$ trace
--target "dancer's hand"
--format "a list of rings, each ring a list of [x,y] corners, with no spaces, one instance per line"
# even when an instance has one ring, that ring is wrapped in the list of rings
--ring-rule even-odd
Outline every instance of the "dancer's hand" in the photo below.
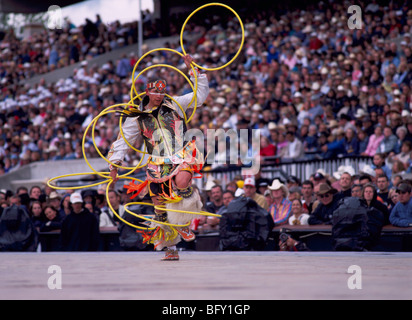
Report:
[[[183,58],[184,62],[188,69],[191,69],[191,63],[193,62],[193,58],[189,55],[184,55]]]
[[[116,183],[119,179],[117,176],[118,171],[116,168],[110,171],[110,176],[113,181],[113,184],[112,182],[111,186],[113,189]]]

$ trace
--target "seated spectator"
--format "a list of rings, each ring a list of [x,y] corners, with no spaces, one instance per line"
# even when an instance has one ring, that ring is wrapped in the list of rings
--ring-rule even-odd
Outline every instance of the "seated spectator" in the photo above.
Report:
[[[370,137],[366,134],[365,130],[361,129],[360,128],[357,132],[357,138],[359,142],[359,154],[361,155],[365,153],[369,142]]]
[[[257,202],[257,204],[266,210],[269,208],[265,199],[263,195],[257,193],[256,190],[255,179],[251,177],[249,177],[245,179],[243,188],[244,192],[244,196],[252,199]]]
[[[354,197],[361,198],[362,196],[362,192],[363,186],[360,184],[353,184],[351,190],[351,196]]]
[[[288,221],[290,225],[308,225],[308,223],[309,215],[303,212],[302,202],[298,199],[296,199],[292,201],[291,210],[292,214],[289,219]]]
[[[383,135],[384,137],[380,143],[377,150],[377,153],[385,154],[389,154],[390,152],[394,152],[396,147],[397,141],[397,139],[392,130],[390,126],[385,126],[383,131]]]
[[[271,192],[272,197],[273,201],[271,205],[268,210],[273,219],[275,225],[279,225],[286,224],[291,214],[291,203],[288,199],[289,192],[286,186],[277,179],[276,178],[268,188]]]
[[[327,183],[323,183],[319,185],[319,190],[316,194],[320,202],[320,203],[309,217],[308,222],[310,225],[323,224],[331,224],[332,222],[333,211],[338,207],[338,203],[340,199],[336,196],[337,190],[333,188]]]
[[[397,191],[396,187],[394,187],[389,190],[389,194],[388,198],[391,200],[391,204],[388,207],[389,211],[391,212],[394,206],[398,203],[399,199],[399,195]]]
[[[262,135],[260,138],[260,155],[262,158],[262,163],[265,162],[265,157],[272,157],[276,156],[276,154],[277,150],[275,145],[271,143],[270,142],[268,138]]]
[[[235,199],[234,194],[234,192],[229,190],[226,190],[223,194],[222,199],[223,197],[223,207],[216,213],[222,215],[227,209],[227,208],[231,201],[232,201]]]
[[[384,138],[383,131],[381,126],[377,126],[374,131],[374,134],[371,135],[369,139],[368,144],[366,149],[361,155],[367,156],[371,156],[373,157],[376,153],[378,149],[380,144]]]
[[[343,154],[348,155],[358,155],[359,153],[359,142],[356,135],[356,131],[352,128],[348,128],[345,132],[345,137],[343,142],[345,153]]]
[[[215,213],[224,205],[223,202],[223,191],[221,186],[219,185],[215,185],[211,188],[210,197],[210,201],[206,203],[205,208],[206,211],[211,213]]]
[[[379,168],[383,170],[384,174],[390,179],[391,179],[392,173],[391,171],[385,163],[386,156],[385,155],[381,153],[378,153],[373,156],[373,164],[370,166],[375,170]]]
[[[393,152],[390,153],[388,157],[388,161],[389,163],[393,163],[398,160],[399,161],[401,161],[404,166],[404,170],[409,167],[409,161],[411,156],[412,148],[412,142],[410,141],[404,141],[401,145],[400,152],[396,154]]]
[[[367,184],[363,187],[362,194],[362,198],[366,201],[368,209],[372,207],[376,209],[382,213],[384,220],[383,222],[385,226],[386,225],[390,224],[389,219],[389,211],[387,206],[380,201],[378,199],[377,190],[373,184]]]
[[[304,152],[304,148],[302,143],[296,136],[294,132],[290,131],[289,130],[286,134],[286,141],[288,142],[286,152],[283,158],[283,159],[294,160],[299,160],[303,158]]]
[[[408,227],[412,226],[412,210],[411,189],[411,185],[405,182],[401,182],[396,189],[396,190],[399,195],[398,197],[398,201],[391,211],[389,219],[391,224],[398,227]]]

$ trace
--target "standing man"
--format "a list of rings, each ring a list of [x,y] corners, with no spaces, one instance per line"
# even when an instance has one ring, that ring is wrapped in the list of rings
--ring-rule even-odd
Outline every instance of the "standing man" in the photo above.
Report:
[[[141,135],[147,147],[147,151],[150,155],[147,166],[147,180],[138,185],[132,183],[127,186],[128,193],[136,191],[133,197],[140,193],[143,189],[147,189],[155,207],[155,220],[161,223],[152,223],[151,227],[156,227],[156,237],[151,235],[150,240],[158,250],[167,248],[164,260],[179,260],[176,244],[180,241],[180,237],[187,241],[192,241],[195,237],[188,227],[180,227],[168,226],[163,223],[178,225],[187,225],[196,216],[192,214],[163,210],[159,207],[165,205],[167,209],[200,212],[202,205],[198,191],[191,186],[194,173],[200,170],[203,163],[203,157],[197,149],[194,141],[184,142],[184,136],[187,130],[184,116],[180,107],[171,99],[165,96],[167,87],[167,81],[160,79],[147,82],[145,95],[138,109],[124,109],[122,115],[127,118],[122,127],[124,136],[119,135],[118,139],[113,143],[109,152],[108,158],[112,163],[121,165],[130,145],[134,144],[139,135]],[[197,97],[197,107],[201,106],[209,94],[209,86],[207,77],[196,70],[197,76],[197,92],[172,98],[182,107],[184,113],[189,108],[194,108],[194,103],[190,104],[195,93]],[[193,60],[190,55],[185,55],[183,59],[186,66],[190,71],[191,81],[196,82],[191,66]],[[118,180],[116,166],[110,165],[110,175],[114,183]]]
[[[72,209],[71,213],[64,219],[62,224],[60,237],[62,251],[95,251],[98,249],[99,239],[99,226],[96,217],[84,208],[82,196],[78,193],[73,193],[70,197],[70,202]]]

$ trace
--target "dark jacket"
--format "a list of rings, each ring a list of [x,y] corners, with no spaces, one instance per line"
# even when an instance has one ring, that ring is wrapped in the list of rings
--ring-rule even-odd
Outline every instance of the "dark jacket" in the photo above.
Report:
[[[95,251],[98,249],[99,241],[99,226],[98,219],[85,208],[80,213],[76,214],[73,212],[68,215],[63,221],[60,236],[61,250],[66,251]]]
[[[338,207],[339,199],[340,201],[339,195],[335,194],[331,203],[327,205],[326,206],[321,203],[320,203],[310,216],[308,220],[309,225],[324,224],[331,224],[332,222],[332,218],[334,210]]]

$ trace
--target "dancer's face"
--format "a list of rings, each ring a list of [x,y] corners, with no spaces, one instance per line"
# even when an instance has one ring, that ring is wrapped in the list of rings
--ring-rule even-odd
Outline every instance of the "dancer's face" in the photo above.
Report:
[[[165,95],[164,93],[160,93],[155,89],[151,89],[151,90],[147,92],[149,99],[149,105],[152,106],[159,106],[163,100],[163,99]]]

